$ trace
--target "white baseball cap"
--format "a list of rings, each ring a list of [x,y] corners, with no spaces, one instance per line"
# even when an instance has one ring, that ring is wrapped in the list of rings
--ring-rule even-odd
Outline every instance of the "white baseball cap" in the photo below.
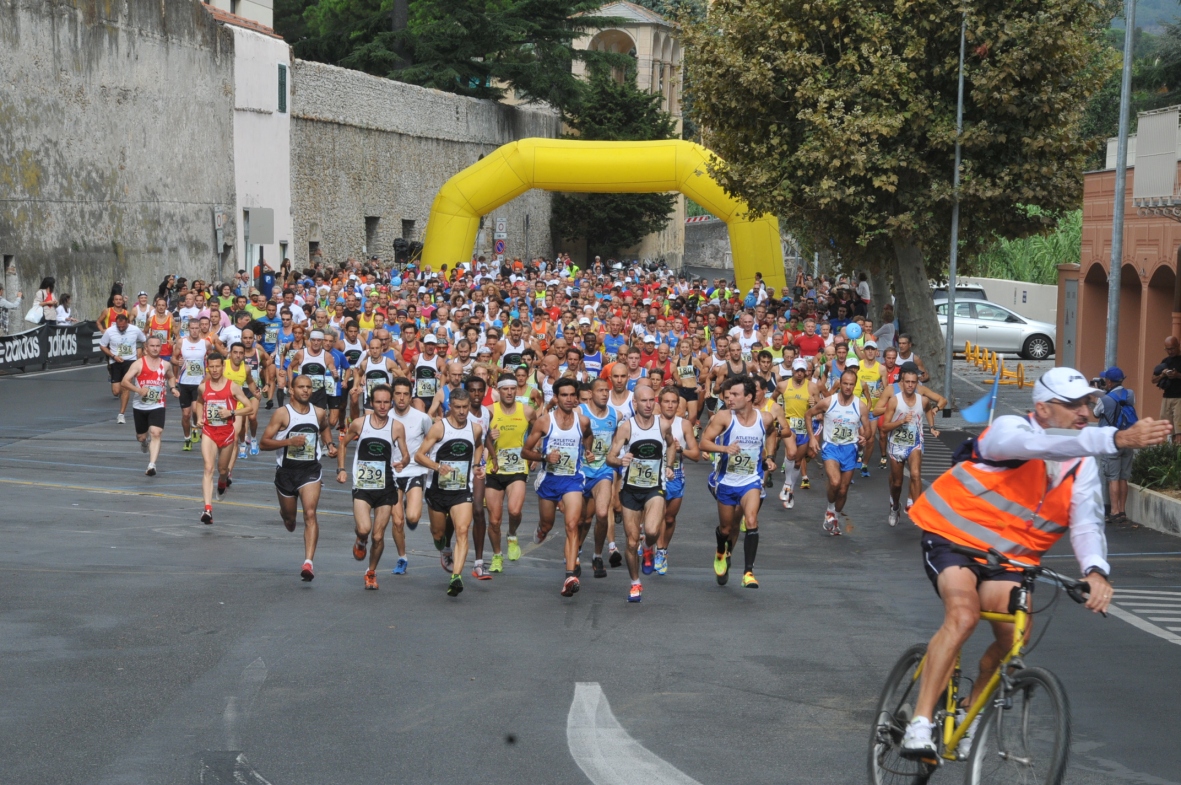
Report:
[[[796,358],[792,364],[792,370],[803,370],[807,371],[809,367],[807,361],[802,358]]]
[[[437,344],[438,340],[436,336],[428,333],[423,339],[423,344]]]
[[[1076,369],[1065,367],[1055,367],[1045,373],[1035,382],[1032,393],[1032,398],[1034,403],[1056,400],[1065,401],[1075,401],[1093,395],[1101,394],[1101,391],[1090,386],[1086,378]]]
[[[851,356],[846,359],[846,369],[850,367],[859,367],[861,362],[855,357]]]
[[[583,318],[580,318],[578,323],[581,325],[588,325],[592,324],[590,319],[586,317],[581,317]]]
[[[653,336],[649,335],[644,338],[644,343],[648,343],[655,344],[656,340]]]

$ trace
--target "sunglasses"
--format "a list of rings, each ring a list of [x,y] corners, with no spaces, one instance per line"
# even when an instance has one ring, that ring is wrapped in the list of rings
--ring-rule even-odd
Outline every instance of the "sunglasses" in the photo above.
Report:
[[[1049,403],[1060,405],[1069,410],[1077,410],[1082,408],[1087,405],[1090,399],[1089,396],[1079,399],[1066,401],[1057,399],[1053,399],[1048,402]]]

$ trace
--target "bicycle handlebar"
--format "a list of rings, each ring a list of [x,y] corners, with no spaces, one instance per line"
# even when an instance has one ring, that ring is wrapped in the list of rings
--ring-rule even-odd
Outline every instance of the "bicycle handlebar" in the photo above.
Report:
[[[1044,566],[1027,564],[1011,559],[994,548],[983,551],[956,544],[951,544],[950,549],[954,552],[976,559],[980,559],[993,566],[1008,565],[1014,567],[1027,574],[1035,575],[1043,575],[1060,584],[1072,600],[1079,604],[1084,604],[1089,596],[1090,586],[1087,582],[1070,579]]]

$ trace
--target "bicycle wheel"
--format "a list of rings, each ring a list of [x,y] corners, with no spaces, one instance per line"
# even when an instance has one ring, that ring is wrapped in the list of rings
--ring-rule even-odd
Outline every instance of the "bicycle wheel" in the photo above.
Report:
[[[926,782],[936,767],[930,763],[904,758],[898,753],[907,725],[912,718],[914,705],[918,695],[918,682],[913,676],[926,651],[926,644],[918,644],[907,650],[892,669],[876,707],[869,745],[868,771],[870,785],[921,785]]]
[[[1003,701],[994,700],[985,711],[977,730],[970,755],[966,782],[972,785],[1060,785],[1065,775],[1071,739],[1071,725],[1069,705],[1065,690],[1056,676],[1043,668],[1030,668],[1017,672],[1012,678],[1013,685]]]

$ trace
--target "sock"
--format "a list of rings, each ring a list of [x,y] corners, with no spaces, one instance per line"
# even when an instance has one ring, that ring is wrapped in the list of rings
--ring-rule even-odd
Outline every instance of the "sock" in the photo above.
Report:
[[[452,576],[452,580],[460,580],[461,582],[461,576],[457,573],[453,573]]]
[[[518,539],[516,535],[510,535],[506,538],[511,542],[517,542]]]
[[[641,585],[641,581],[638,579],[632,581],[632,586],[637,586]]]
[[[715,533],[717,545],[717,553],[723,554],[727,552],[729,545],[729,538],[722,533],[719,527],[715,529]]]
[[[744,562],[745,566],[744,571],[749,572],[753,571],[753,566],[757,552],[759,537],[759,533],[757,529],[753,531],[749,530],[745,533],[744,542]]]
[[[667,554],[667,548],[657,548],[657,553],[662,554]]]
[[[570,570],[566,570],[565,573],[565,578],[569,578],[574,576],[574,571]]]
[[[835,503],[831,502],[826,506],[826,511],[835,514],[836,510]]]
[[[312,566],[313,564],[311,559],[305,559],[304,565],[305,564],[309,566]]]
[[[478,567],[483,565],[483,559],[476,559],[475,562],[475,566]]]
[[[616,542],[612,541],[608,544],[609,551],[613,551],[617,550]]]
[[[204,510],[207,511],[207,512],[212,510],[212,506],[207,504],[207,505],[204,506]]]
[[[434,538],[433,541],[435,546],[438,551],[443,551],[447,543],[445,538]]]

